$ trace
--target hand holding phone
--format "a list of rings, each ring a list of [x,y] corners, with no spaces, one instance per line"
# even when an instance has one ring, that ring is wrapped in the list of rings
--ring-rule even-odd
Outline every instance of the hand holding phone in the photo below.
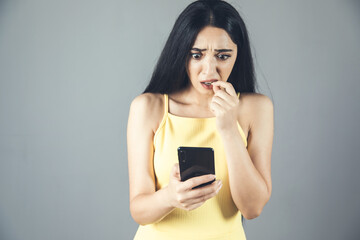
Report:
[[[166,194],[166,202],[168,202],[170,206],[186,210],[193,210],[201,206],[208,200],[216,196],[220,190],[222,186],[221,180],[217,180],[213,182],[215,176],[213,174],[209,174],[191,178],[185,181],[181,181],[180,170],[179,164],[175,163],[170,174],[169,183],[164,189]],[[200,188],[198,186],[210,181],[214,183]]]

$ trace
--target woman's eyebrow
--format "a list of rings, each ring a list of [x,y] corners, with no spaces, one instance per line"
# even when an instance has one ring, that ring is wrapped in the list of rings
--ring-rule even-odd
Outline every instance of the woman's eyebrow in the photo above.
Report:
[[[214,49],[215,51],[220,52],[231,52],[234,50],[230,49]],[[207,50],[207,49],[192,48],[191,50],[197,51],[201,52]]]

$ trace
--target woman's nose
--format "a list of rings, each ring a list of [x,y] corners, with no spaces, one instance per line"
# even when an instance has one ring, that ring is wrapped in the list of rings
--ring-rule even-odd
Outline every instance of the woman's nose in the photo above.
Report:
[[[213,58],[215,57],[207,57],[209,58],[205,58],[203,64],[203,71],[206,75],[210,76],[212,73],[216,72],[217,65],[216,61],[217,60]]]

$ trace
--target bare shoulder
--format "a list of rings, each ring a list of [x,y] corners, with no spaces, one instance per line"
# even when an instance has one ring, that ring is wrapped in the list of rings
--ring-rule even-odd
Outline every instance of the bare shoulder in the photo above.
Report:
[[[132,108],[141,108],[136,110],[151,110],[151,108],[158,107],[156,106],[162,105],[163,100],[162,98],[163,95],[155,93],[144,93],[142,94],[137,96],[132,100],[131,105]]]
[[[239,118],[247,128],[245,128],[249,131],[254,123],[260,118],[265,118],[269,119],[273,118],[273,108],[274,108],[272,100],[267,96],[263,94],[259,93],[241,93],[240,95]]]
[[[267,109],[271,109],[273,108],[273,104],[271,99],[267,96],[263,94],[259,93],[242,93],[244,94],[240,94],[240,98],[239,98],[242,103],[243,104],[241,104],[245,111],[246,110],[251,111],[251,110],[255,110],[255,111],[266,108]]]
[[[137,96],[132,100],[130,107],[130,115],[137,118],[138,122],[145,124],[149,127],[155,132],[161,121],[164,113],[164,102],[163,98],[164,98],[162,94],[154,93],[144,93]]]

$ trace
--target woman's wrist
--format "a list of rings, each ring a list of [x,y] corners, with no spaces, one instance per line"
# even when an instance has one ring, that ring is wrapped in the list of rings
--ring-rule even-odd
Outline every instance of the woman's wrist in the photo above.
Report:
[[[175,208],[175,207],[171,198],[170,190],[168,186],[165,186],[165,187],[159,190],[158,190],[160,194],[160,199],[163,203],[166,208],[171,209]]]
[[[237,122],[236,122],[233,124],[229,125],[225,128],[219,129],[219,132],[221,136],[226,138],[234,136],[233,135],[235,131],[236,133],[237,129]]]

